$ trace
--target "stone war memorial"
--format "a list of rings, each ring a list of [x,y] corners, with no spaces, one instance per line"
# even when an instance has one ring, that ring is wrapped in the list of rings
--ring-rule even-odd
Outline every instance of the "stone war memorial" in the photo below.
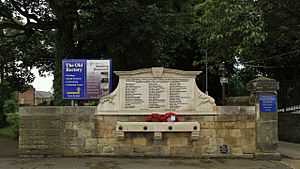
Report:
[[[119,156],[178,157],[211,158],[209,157],[275,159],[281,158],[278,152],[277,121],[277,92],[279,85],[275,80],[262,77],[249,82],[248,87],[250,94],[249,101],[252,106],[216,106],[213,98],[200,91],[194,79],[202,72],[198,71],[184,71],[159,67],[154,67],[130,71],[115,71],[114,73],[119,76],[119,82],[117,88],[107,96],[101,98],[97,107],[88,106],[58,107],[23,107],[20,111],[20,124],[19,155],[24,157],[29,156]]]

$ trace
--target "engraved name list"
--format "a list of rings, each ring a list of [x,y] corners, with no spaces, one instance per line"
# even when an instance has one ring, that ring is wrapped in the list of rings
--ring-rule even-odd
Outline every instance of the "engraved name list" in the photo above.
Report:
[[[124,100],[122,107],[127,110],[138,110],[136,109],[143,110],[189,110],[192,105],[193,95],[191,91],[193,91],[191,86],[188,85],[192,84],[190,80],[185,78],[175,78],[177,79],[169,78],[130,78],[126,79],[123,87],[124,91],[122,92]]]

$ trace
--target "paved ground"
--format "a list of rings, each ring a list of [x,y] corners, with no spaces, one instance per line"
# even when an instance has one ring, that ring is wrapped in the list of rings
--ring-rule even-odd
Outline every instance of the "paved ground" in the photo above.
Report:
[[[300,144],[295,144],[281,141],[279,144],[279,151],[283,158],[281,161],[285,164],[289,166],[291,168],[296,169],[300,169]]]
[[[18,149],[18,142],[17,140],[13,140],[3,139],[0,138],[0,158],[17,157]],[[2,169],[1,167],[0,169]]]
[[[288,166],[280,161],[257,161],[253,160],[233,159],[203,159],[199,160],[195,159],[157,159],[135,158],[111,158],[91,157],[89,158],[55,158],[27,159],[8,158],[0,159],[0,168],[3,169],[70,169],[133,169],[290,169]]]
[[[296,144],[280,141],[279,146],[279,152],[285,156],[291,158],[300,160],[300,144]],[[298,168],[300,169],[300,167]]]
[[[107,158],[99,157],[77,158],[17,158],[17,141],[6,140],[0,139],[0,169],[76,169],[209,169],[279,169],[300,169],[300,160],[299,156],[300,148],[300,144],[293,144],[282,142],[280,144],[280,151],[283,155],[284,158],[280,161],[271,161],[244,159],[182,159],[174,158],[170,159],[158,158],[154,158],[150,159],[146,158]]]

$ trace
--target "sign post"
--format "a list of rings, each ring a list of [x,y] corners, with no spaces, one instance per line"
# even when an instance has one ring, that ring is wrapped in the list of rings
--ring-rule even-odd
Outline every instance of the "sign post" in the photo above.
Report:
[[[108,95],[110,91],[111,86],[110,88],[111,83],[110,81],[111,71],[110,60],[87,60],[86,63],[87,65],[86,70],[86,99],[99,99],[100,97]]]
[[[91,60],[79,59],[66,59],[62,61],[62,69],[63,74],[62,79],[62,86],[63,99],[68,99],[73,100],[70,104],[74,105],[74,100],[85,99],[99,99],[100,97],[108,95],[110,93],[112,86],[112,72],[111,59],[95,59]]]
[[[62,65],[63,63],[63,99],[84,99],[85,97],[85,61],[83,60],[63,60]]]

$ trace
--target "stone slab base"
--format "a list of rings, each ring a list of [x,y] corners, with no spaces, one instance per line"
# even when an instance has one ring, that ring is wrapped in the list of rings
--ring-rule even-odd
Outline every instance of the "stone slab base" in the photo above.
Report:
[[[255,153],[254,156],[255,159],[262,160],[280,160],[281,158],[281,157],[280,153]]]
[[[95,107],[22,107],[20,114],[20,122],[19,157],[64,156],[103,156],[122,157],[126,156],[133,157],[168,157],[172,158],[176,157],[187,158],[241,158],[274,159],[280,159],[279,153],[264,154],[257,148],[256,141],[256,120],[254,114],[249,113],[245,113],[246,109],[238,111],[216,116],[179,116],[182,123],[176,122],[172,126],[172,133],[169,128],[171,123],[165,122],[161,127],[161,133],[155,131],[151,127],[155,126],[155,122],[149,123],[145,122],[146,116],[95,116]],[[131,121],[142,125],[138,125],[139,131],[137,132],[126,131],[126,126],[122,125],[124,133],[124,139],[118,139],[118,133],[120,130],[118,125],[120,120],[126,124],[132,124]],[[221,146],[228,146],[228,152],[221,151]],[[144,131],[144,124],[150,125],[147,128],[147,132]],[[186,125],[176,128],[181,124],[195,124],[190,126]],[[191,135],[196,132],[198,135]],[[197,129],[193,129],[196,125]],[[192,139],[197,137],[199,139]]]

